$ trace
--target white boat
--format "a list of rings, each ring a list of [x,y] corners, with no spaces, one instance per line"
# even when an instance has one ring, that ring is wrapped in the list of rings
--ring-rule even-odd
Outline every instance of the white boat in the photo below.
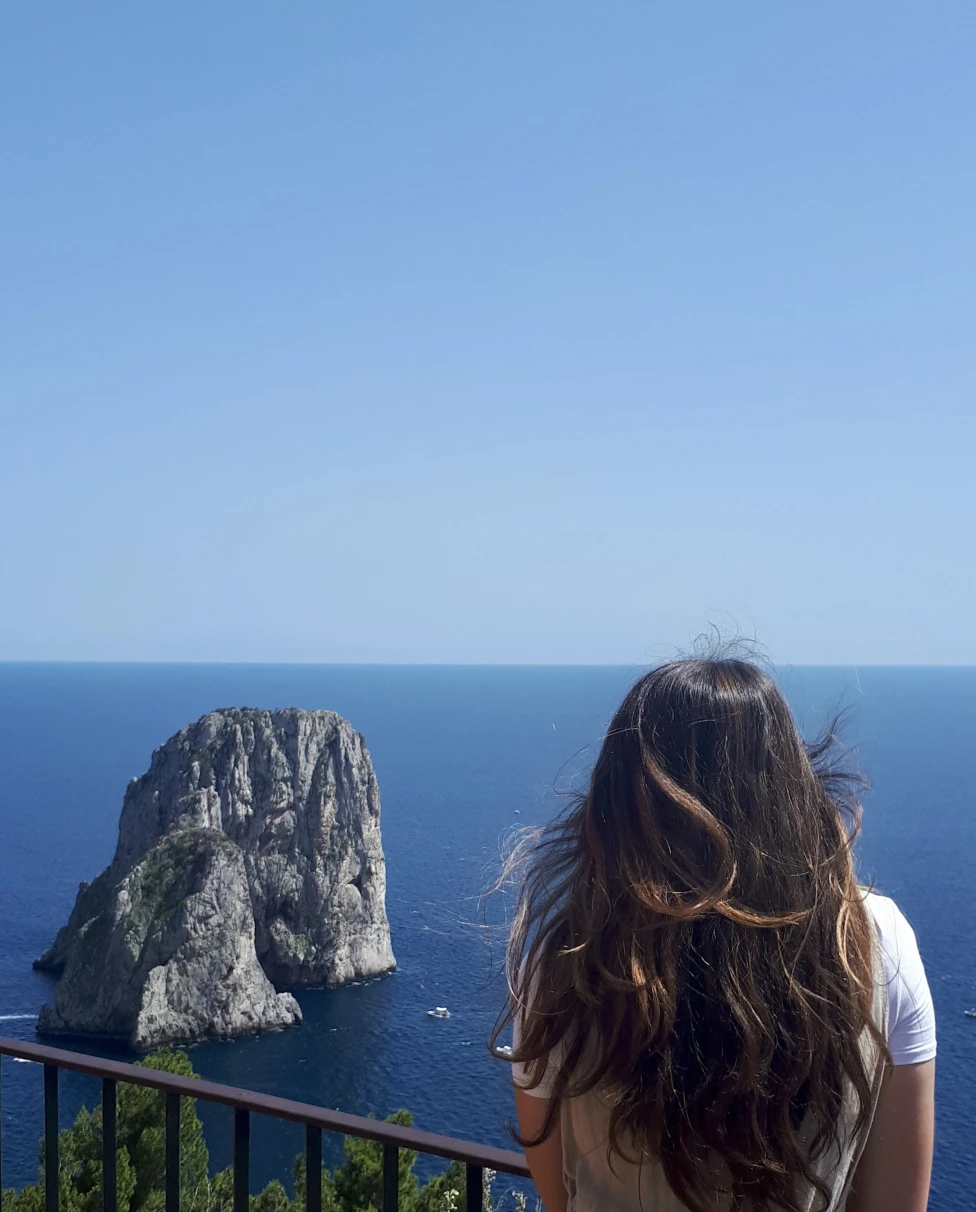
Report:
[[[442,1019],[450,1018],[450,1013],[447,1007],[439,1006],[427,1011],[428,1016],[435,1018]]]
[[[964,1010],[964,1014],[968,1017],[976,1019],[976,1008],[971,1009]]]
[[[508,1058],[512,1056],[513,1050],[511,1046],[507,1045],[501,1045],[496,1048],[496,1056]]]

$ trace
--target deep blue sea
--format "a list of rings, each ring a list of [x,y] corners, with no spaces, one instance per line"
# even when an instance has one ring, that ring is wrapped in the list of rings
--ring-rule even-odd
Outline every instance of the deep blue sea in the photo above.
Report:
[[[547,820],[561,805],[559,792],[584,778],[608,718],[638,670],[623,668],[86,665],[0,664],[0,1035],[31,1040],[38,1008],[51,997],[51,981],[30,968],[69,914],[79,882],[100,872],[112,857],[125,784],[147,768],[151,751],[181,726],[217,706],[328,708],[340,712],[365,736],[379,779],[388,874],[388,906],[398,970],[386,979],[342,990],[300,993],[305,1025],[289,1033],[191,1048],[192,1063],[204,1077],[365,1114],[410,1108],[420,1127],[505,1146],[511,1106],[503,1069],[487,1053],[486,1039],[500,1001],[498,940],[483,925],[501,920],[505,906],[481,898],[497,872],[500,848],[514,827]],[[935,998],[939,1030],[937,1151],[931,1208],[943,1212],[971,1212],[976,1184],[976,1022],[962,1013],[976,1003],[976,743],[976,669],[793,668],[782,672],[783,685],[805,729],[814,730],[839,705],[848,705],[847,737],[873,787],[865,802],[865,829],[859,848],[862,875],[898,901],[915,927]],[[34,1181],[42,1120],[41,1069],[3,1059],[3,1184]],[[285,1179],[302,1142],[301,1130],[262,1120],[252,1130],[252,1190],[276,1176]],[[201,1108],[213,1161],[224,1166],[230,1158],[231,1112]],[[96,1083],[66,1074],[62,1079],[62,1123],[68,1126],[82,1102],[97,1099]],[[451,1008],[450,1020],[432,1020],[425,1012],[436,1004]]]

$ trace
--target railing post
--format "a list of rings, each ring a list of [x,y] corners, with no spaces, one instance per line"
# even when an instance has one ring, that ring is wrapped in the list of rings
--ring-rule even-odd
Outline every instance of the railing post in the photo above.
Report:
[[[58,1113],[58,1069],[56,1065],[44,1064],[45,1139],[45,1200],[46,1212],[58,1212],[59,1204],[59,1168]]]
[[[399,1151],[397,1145],[383,1144],[383,1189],[382,1212],[398,1212],[399,1192],[399,1175],[398,1171]]]
[[[165,1212],[179,1212],[181,1185],[181,1143],[180,1139],[181,1117],[181,1097],[174,1093],[166,1093],[165,1098]]]
[[[115,1080],[106,1078],[102,1082],[102,1150],[103,1172],[103,1212],[117,1212],[117,1086]]]
[[[484,1176],[483,1167],[469,1164],[466,1167],[466,1212],[482,1212],[484,1195]]]
[[[311,1125],[306,1125],[306,1191],[305,1202],[306,1212],[321,1212],[322,1196],[322,1129]]]
[[[250,1122],[249,1111],[237,1107],[234,1114],[234,1183],[233,1212],[249,1212],[249,1152]]]

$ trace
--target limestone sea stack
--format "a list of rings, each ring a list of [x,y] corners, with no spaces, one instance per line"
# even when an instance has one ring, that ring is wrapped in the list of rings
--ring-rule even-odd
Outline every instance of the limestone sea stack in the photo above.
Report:
[[[381,843],[379,791],[363,738],[335,712],[290,710],[272,711],[232,708],[215,711],[181,730],[153,754],[148,772],[130,783],[124,799],[116,853],[109,867],[90,884],[82,883],[72,914],[36,967],[59,973],[53,1008],[43,1007],[38,1026],[40,1034],[112,1036],[138,1049],[284,1027],[302,1021],[298,1003],[284,988],[333,986],[386,973],[395,966],[385,905],[385,862]]]

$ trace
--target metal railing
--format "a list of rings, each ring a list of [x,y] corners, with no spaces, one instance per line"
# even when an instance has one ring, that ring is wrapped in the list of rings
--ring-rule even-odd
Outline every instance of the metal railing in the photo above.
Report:
[[[398,1150],[406,1149],[466,1164],[466,1212],[482,1212],[485,1169],[525,1178],[531,1177],[522,1154],[221,1084],[186,1077],[37,1044],[0,1038],[0,1053],[44,1066],[45,1212],[59,1212],[58,1075],[63,1068],[102,1079],[103,1212],[117,1212],[117,1083],[123,1082],[159,1090],[165,1101],[165,1212],[180,1212],[180,1130],[181,1098],[200,1099],[234,1108],[233,1172],[233,1212],[249,1212],[250,1142],[250,1117],[253,1112],[305,1125],[306,1212],[321,1212],[321,1183],[310,1180],[322,1170],[322,1135],[324,1131],[359,1137],[380,1143],[383,1149],[383,1212],[397,1212],[399,1200]]]

